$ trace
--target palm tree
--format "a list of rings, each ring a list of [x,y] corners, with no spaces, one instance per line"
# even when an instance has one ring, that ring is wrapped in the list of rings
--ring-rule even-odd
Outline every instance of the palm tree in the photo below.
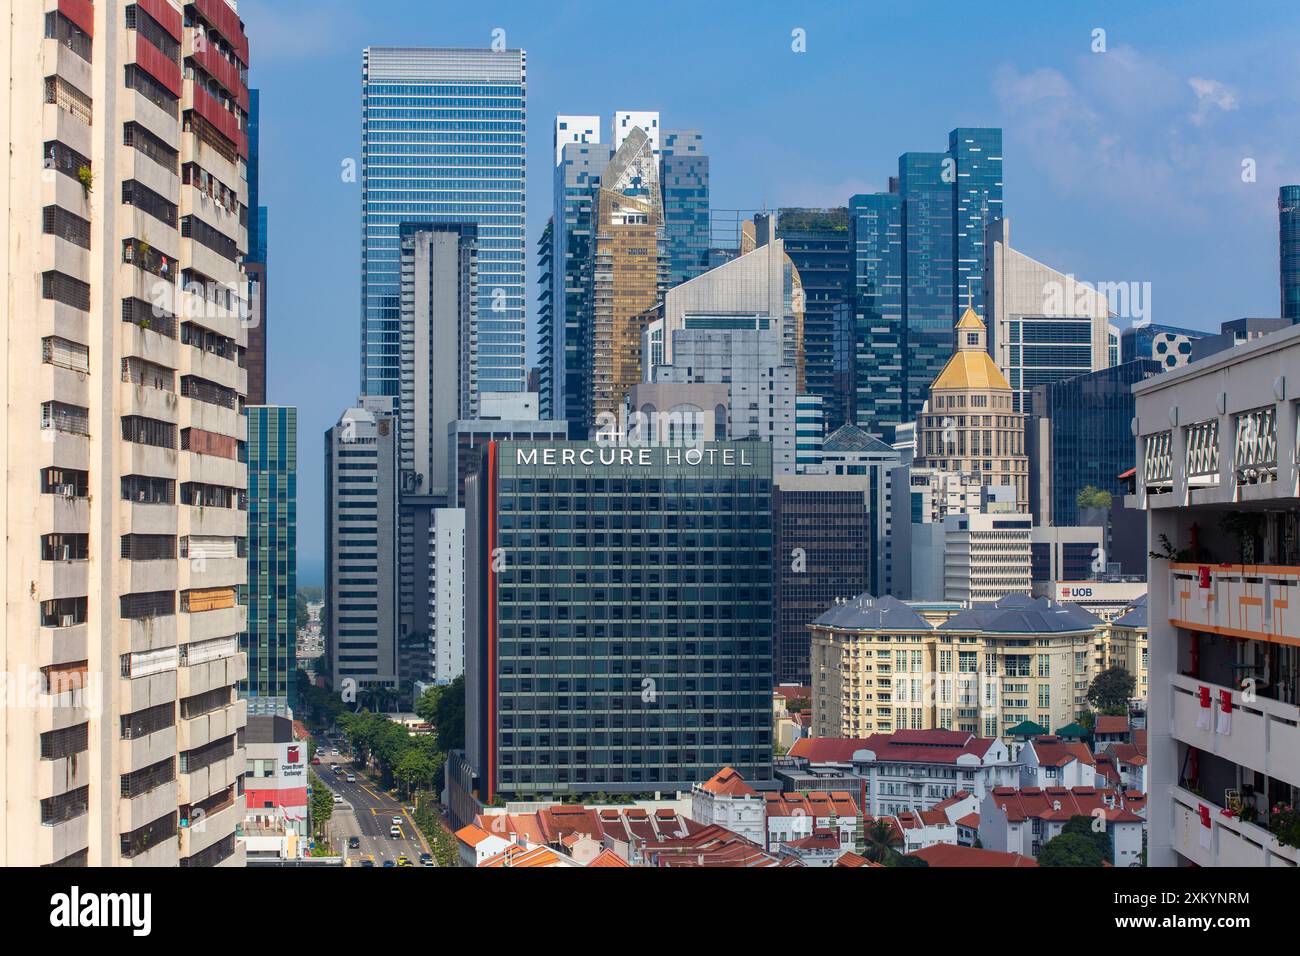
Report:
[[[898,852],[893,848],[901,842],[899,836],[892,826],[884,819],[876,819],[867,828],[864,835],[865,843],[864,857],[876,863],[884,863]]]

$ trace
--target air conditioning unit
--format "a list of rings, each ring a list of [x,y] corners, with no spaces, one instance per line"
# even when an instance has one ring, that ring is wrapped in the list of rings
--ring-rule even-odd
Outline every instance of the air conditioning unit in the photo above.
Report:
[[[74,615],[69,614],[61,616],[60,620],[60,626],[65,627],[69,627],[74,625],[75,619]]]

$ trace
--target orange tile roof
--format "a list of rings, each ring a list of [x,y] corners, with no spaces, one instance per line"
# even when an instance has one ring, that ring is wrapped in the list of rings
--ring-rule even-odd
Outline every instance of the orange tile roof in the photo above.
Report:
[[[935,844],[908,855],[924,859],[930,867],[978,867],[982,868],[993,867],[1005,868],[1028,867],[1038,867],[1036,861],[1023,855],[950,844]]]
[[[857,805],[849,793],[841,791],[828,793],[822,792],[790,793],[786,794],[766,793],[762,795],[765,802],[765,816],[772,817],[808,816],[813,817],[857,817],[859,812]]]
[[[1067,764],[1073,760],[1089,765],[1094,765],[1094,756],[1082,742],[1066,742],[1055,736],[1039,736],[1030,741],[1041,765],[1059,767]]]
[[[834,865],[836,867],[856,868],[863,867],[882,867],[883,864],[876,863],[852,851],[844,851],[836,861]]]
[[[610,849],[605,848],[586,865],[589,867],[606,867],[629,868],[630,864],[624,860]]]
[[[1123,715],[1100,715],[1096,717],[1095,733],[1113,734],[1120,733],[1127,733],[1129,729],[1128,717]]]
[[[1114,790],[1089,787],[1012,788],[1000,787],[992,791],[993,800],[1006,814],[1009,821],[1017,822],[1033,818],[1054,821],[1067,821],[1074,816],[1091,816],[1094,810],[1102,809],[1108,821],[1114,823],[1141,822],[1141,818],[1124,807]]]
[[[712,794],[733,797],[752,797],[758,794],[745,782],[743,777],[739,772],[728,766],[723,768],[708,781],[702,785],[702,789]]]
[[[536,868],[544,868],[562,865],[562,860],[558,854],[546,847],[534,847],[528,850],[517,844],[512,844],[500,853],[491,857],[478,865],[483,868],[519,868],[523,867]]]
[[[480,827],[471,823],[456,831],[454,835],[460,841],[471,847],[475,847],[480,843],[491,835]]]

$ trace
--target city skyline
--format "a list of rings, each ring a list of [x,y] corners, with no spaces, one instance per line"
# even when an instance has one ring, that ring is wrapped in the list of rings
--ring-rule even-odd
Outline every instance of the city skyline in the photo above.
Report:
[[[598,40],[617,28],[583,16],[579,6],[543,13],[515,4],[486,13],[451,9],[433,21],[419,4],[393,3],[364,14],[343,3],[328,3],[307,23],[278,6],[247,0],[239,8],[259,46],[250,83],[263,89],[261,202],[274,209],[277,243],[272,247],[271,402],[299,404],[304,436],[320,435],[355,398],[360,276],[354,241],[360,221],[360,182],[343,182],[344,162],[360,158],[360,50],[386,44],[489,48],[499,28],[506,46],[528,51],[527,339],[530,365],[536,362],[536,270],[531,254],[552,205],[552,120],[564,112],[608,116],[623,106],[661,111],[675,127],[704,130],[711,162],[711,201],[714,209],[847,205],[850,195],[883,191],[902,151],[932,144],[955,126],[1000,126],[1004,129],[1006,214],[1016,220],[1018,246],[1039,260],[1068,266],[1082,281],[1151,282],[1153,322],[1211,330],[1232,317],[1278,314],[1276,187],[1300,179],[1295,163],[1285,159],[1284,109],[1300,90],[1284,29],[1300,15],[1278,3],[1269,17],[1240,18],[1201,2],[1170,12],[1127,10],[1118,5],[1024,17],[1014,10],[992,11],[960,30],[935,30],[923,12],[842,9],[802,12],[771,3],[702,21],[672,3],[644,31],[648,45],[661,44],[669,66],[701,62],[728,66],[660,71],[651,82],[617,71]],[[323,552],[318,523],[308,521],[300,532],[303,583],[319,578]],[[301,514],[323,514],[319,456],[308,455],[301,476]],[[933,68],[913,77],[906,52],[922,41],[930,47]],[[806,53],[792,52],[794,29],[806,30]],[[1106,53],[1091,52],[1097,28],[1106,30]],[[1254,159],[1255,182],[1241,181],[1245,159]],[[329,109],[298,111],[303,95]],[[1209,274],[1224,281],[1188,283],[1184,276]],[[588,78],[605,65],[599,86]],[[693,29],[673,29],[686,16]],[[1144,89],[1140,104],[1127,91]]]

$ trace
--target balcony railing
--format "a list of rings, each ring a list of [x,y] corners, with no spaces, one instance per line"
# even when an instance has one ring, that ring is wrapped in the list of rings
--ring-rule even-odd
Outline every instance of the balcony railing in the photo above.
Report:
[[[1295,847],[1283,846],[1267,829],[1252,823],[1247,823],[1228,813],[1218,804],[1181,787],[1172,787],[1171,791],[1172,803],[1171,837],[1173,849],[1199,866],[1295,866],[1300,860],[1300,854]]]
[[[1148,493],[1160,493],[1172,490],[1172,431],[1167,430],[1144,437],[1143,473]]]
[[[1173,564],[1169,572],[1171,576],[1170,621],[1178,627],[1232,637],[1283,643],[1300,643],[1300,567],[1292,566],[1222,564],[1218,565]]]
[[[1235,462],[1238,484],[1255,484],[1277,480],[1277,441],[1275,407],[1270,405],[1235,415],[1236,433]]]

